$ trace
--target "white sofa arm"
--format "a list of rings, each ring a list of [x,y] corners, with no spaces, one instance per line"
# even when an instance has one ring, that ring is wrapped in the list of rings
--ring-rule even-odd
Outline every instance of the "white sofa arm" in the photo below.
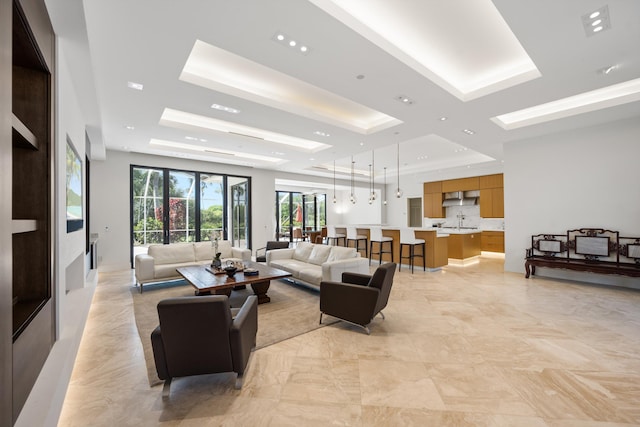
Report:
[[[135,273],[136,279],[139,283],[143,283],[154,279],[154,266],[155,264],[154,259],[152,256],[145,254],[140,254],[135,256]]]
[[[345,259],[322,263],[322,280],[327,281],[340,282],[342,279],[342,272],[349,272],[365,274],[370,274],[369,263],[368,258],[358,257]]]
[[[266,251],[266,261],[268,266],[272,260],[281,259],[289,259],[293,258],[293,256],[295,249],[293,248],[286,248],[284,249],[275,249]]]
[[[243,261],[250,261],[251,259],[251,250],[249,249],[242,248],[232,247],[232,257],[241,259]]]

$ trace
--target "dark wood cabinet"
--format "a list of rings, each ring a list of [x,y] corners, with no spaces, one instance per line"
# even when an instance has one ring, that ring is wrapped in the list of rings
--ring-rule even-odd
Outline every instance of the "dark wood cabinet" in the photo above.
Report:
[[[0,134],[2,215],[0,221],[2,252],[0,267],[0,384],[1,394],[0,426],[10,426],[15,422],[46,360],[55,340],[55,314],[52,255],[53,232],[53,126],[52,77],[55,38],[43,0],[0,0],[0,52],[2,56],[0,72],[0,111],[3,118]]]

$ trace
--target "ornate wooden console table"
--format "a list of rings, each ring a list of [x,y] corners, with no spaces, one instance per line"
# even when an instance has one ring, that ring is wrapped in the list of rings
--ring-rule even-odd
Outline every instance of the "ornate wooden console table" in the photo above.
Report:
[[[594,228],[584,228],[580,229],[568,230],[566,234],[538,234],[532,236],[532,243],[526,254],[525,265],[526,279],[535,274],[536,267],[558,268],[602,274],[615,274],[636,277],[640,277],[640,237],[620,237],[617,231]]]

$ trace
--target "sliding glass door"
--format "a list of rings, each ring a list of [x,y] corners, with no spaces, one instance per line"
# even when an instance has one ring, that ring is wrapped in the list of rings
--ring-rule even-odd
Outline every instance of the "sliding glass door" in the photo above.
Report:
[[[188,171],[131,166],[131,212],[132,260],[138,253],[145,253],[149,244],[164,244],[184,242],[209,241],[215,236],[221,239],[232,241],[232,246],[250,248],[251,213],[250,204],[250,178]]]
[[[276,191],[276,236],[277,240],[286,240],[293,241],[293,229],[300,228],[303,230],[320,230],[326,223],[326,194],[312,194],[308,195],[296,192]]]

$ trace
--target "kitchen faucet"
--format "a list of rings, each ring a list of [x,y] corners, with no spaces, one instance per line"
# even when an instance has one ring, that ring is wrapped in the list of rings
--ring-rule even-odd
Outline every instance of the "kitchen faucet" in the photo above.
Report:
[[[463,227],[463,221],[465,218],[465,217],[462,212],[463,211],[459,211],[457,215],[458,221],[458,229],[459,229]]]

